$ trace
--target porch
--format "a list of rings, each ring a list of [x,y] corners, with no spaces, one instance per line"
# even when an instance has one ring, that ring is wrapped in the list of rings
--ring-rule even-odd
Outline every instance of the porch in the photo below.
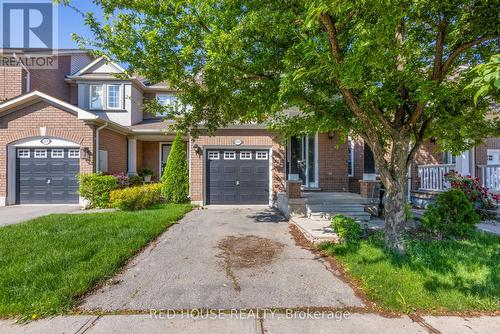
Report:
[[[441,192],[450,188],[450,184],[445,179],[445,175],[452,170],[457,170],[456,164],[434,164],[430,165],[419,165],[418,169],[419,185],[418,192]],[[491,164],[487,165],[477,165],[477,169],[479,173],[478,177],[483,187],[489,188],[491,192],[500,192],[500,164]]]
[[[371,214],[365,209],[369,206],[378,206],[378,198],[370,198],[364,197],[359,194],[347,192],[316,192],[300,191],[300,182],[287,181],[287,191],[283,193],[278,193],[277,200],[277,206],[279,210],[289,217],[300,217],[307,218],[318,221],[328,221],[336,214],[342,214],[351,217],[360,222],[369,222],[371,218]]]

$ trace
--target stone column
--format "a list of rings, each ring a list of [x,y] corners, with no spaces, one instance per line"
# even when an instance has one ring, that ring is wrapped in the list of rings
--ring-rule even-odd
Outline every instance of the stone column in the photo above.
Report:
[[[286,180],[286,190],[287,196],[289,199],[294,198],[300,198],[301,196],[301,191],[302,181],[299,180],[295,181],[288,180],[287,182]]]
[[[359,180],[360,186],[360,194],[362,197],[369,198],[376,198],[380,195],[378,190],[380,189],[381,182],[377,180]]]
[[[132,137],[128,137],[128,174],[131,175],[137,175],[137,142],[136,138]]]

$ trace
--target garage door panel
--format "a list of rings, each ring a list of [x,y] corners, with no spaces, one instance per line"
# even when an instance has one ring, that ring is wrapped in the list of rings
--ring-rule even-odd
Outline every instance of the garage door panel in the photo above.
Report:
[[[269,167],[267,166],[257,166],[255,169],[256,174],[267,174],[269,169]]]
[[[253,168],[250,166],[240,166],[239,170],[240,174],[251,174],[249,175],[253,174]]]
[[[68,149],[57,149],[63,150],[64,155],[57,158],[52,158],[51,149],[47,153],[47,158],[35,158],[34,149],[30,149],[30,156],[23,158],[18,156],[16,151],[16,200],[18,204],[75,203],[79,202],[77,173],[79,173],[79,166],[80,162],[79,158],[68,158]]]
[[[255,187],[256,181],[254,180],[240,180],[240,188],[250,188],[254,189]]]
[[[256,153],[255,150],[248,149],[234,150],[236,154],[236,159],[225,159],[224,150],[208,150],[206,164],[207,168],[206,181],[206,200],[207,204],[267,204],[269,201],[269,160],[255,160]],[[249,158],[249,154],[240,154],[241,151],[250,152],[252,159]]]
[[[255,183],[256,183],[256,187],[259,188],[263,188],[268,187],[269,181],[270,180],[256,180]]]
[[[236,174],[237,170],[235,166],[225,166],[224,165],[223,172],[225,175],[230,174]]]

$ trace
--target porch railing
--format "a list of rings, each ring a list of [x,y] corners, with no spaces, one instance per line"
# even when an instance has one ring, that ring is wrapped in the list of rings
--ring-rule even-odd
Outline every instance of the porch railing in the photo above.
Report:
[[[445,181],[444,176],[446,174],[451,170],[455,168],[455,164],[436,164],[432,165],[418,165],[418,172],[420,183],[419,189],[426,191],[442,191],[449,188],[449,184]]]
[[[480,165],[478,166],[481,172],[480,176],[481,180],[483,186],[489,188],[489,190],[496,192],[500,192],[500,164],[493,165]]]

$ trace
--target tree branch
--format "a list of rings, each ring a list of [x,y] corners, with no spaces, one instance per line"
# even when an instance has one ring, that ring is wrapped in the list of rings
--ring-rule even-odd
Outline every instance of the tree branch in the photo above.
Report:
[[[326,31],[327,32],[328,38],[330,44],[331,52],[337,63],[342,63],[342,52],[339,45],[336,25],[334,20],[332,16],[326,13],[322,13],[320,16],[320,20]]]
[[[417,104],[417,105],[414,112],[411,114],[408,120],[405,125],[405,127],[406,131],[410,131],[415,125],[418,121],[419,119],[422,115],[425,109],[425,107],[424,103],[421,102]]]
[[[444,76],[448,71],[454,61],[461,53],[470,48],[481,43],[491,39],[497,38],[499,36],[483,36],[481,37],[480,37],[475,40],[469,41],[459,45],[453,49],[446,61],[442,66],[441,68],[441,72]]]
[[[376,106],[372,103],[371,102],[369,106],[371,111],[376,115],[378,120],[382,123],[383,127],[387,130],[392,132],[393,128],[389,121],[385,116],[381,110]]]
[[[407,164],[409,164],[413,159],[416,153],[420,147],[424,140],[425,136],[425,134],[430,125],[433,118],[434,117],[430,116],[423,122],[421,127],[416,137],[414,145],[408,155],[407,160]]]
[[[443,54],[445,39],[447,23],[443,21],[439,23],[438,28],[438,33],[436,39],[436,45],[434,58],[433,65],[432,80],[437,82],[441,80]]]

